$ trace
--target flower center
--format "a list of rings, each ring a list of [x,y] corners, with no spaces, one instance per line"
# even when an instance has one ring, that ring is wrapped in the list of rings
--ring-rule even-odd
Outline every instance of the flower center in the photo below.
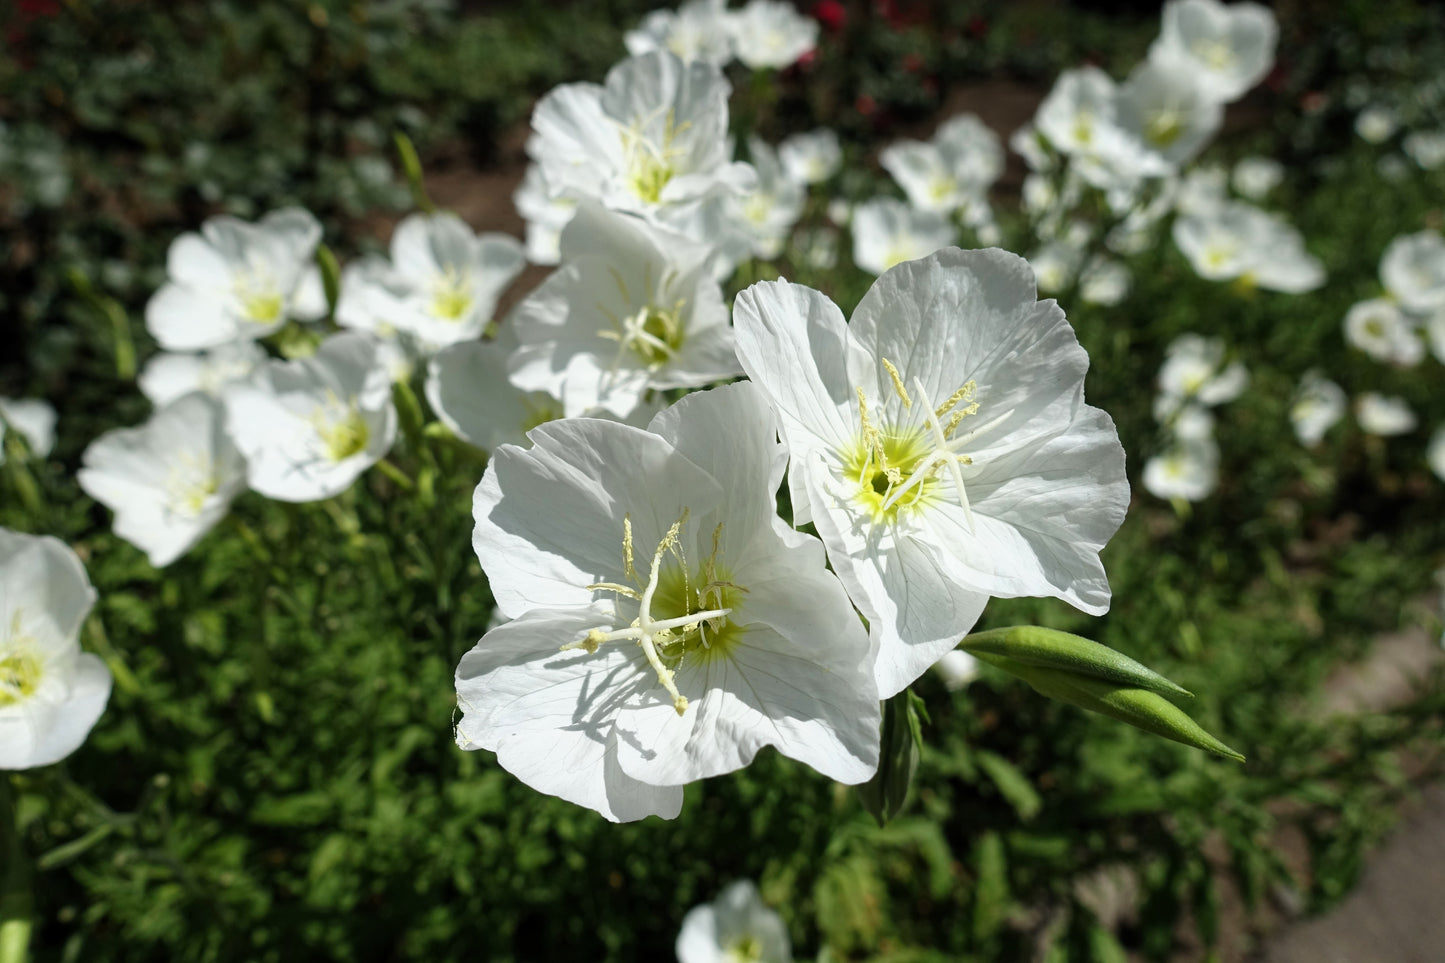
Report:
[[[598,332],[599,337],[619,342],[618,356],[611,367],[615,370],[624,353],[630,349],[648,369],[656,369],[670,360],[686,341],[682,314],[687,302],[679,298],[670,309],[648,304],[627,317],[614,320],[615,329],[603,329]]]
[[[678,172],[673,162],[685,151],[673,146],[674,138],[689,127],[689,123],[676,126],[672,108],[661,108],[665,113],[661,144],[655,143],[644,131],[656,115],[636,118],[630,126],[620,131],[625,168],[624,179],[629,190],[647,204],[657,204],[665,187]]]
[[[232,289],[241,306],[244,319],[262,325],[272,324],[281,316],[284,304],[284,298],[272,274],[264,265],[253,264],[245,268],[238,269],[232,273]]]
[[[8,639],[0,647],[0,709],[25,701],[37,691],[44,673],[44,664],[36,653],[32,638],[19,634],[22,614],[18,609],[13,616]]]
[[[448,321],[458,322],[470,312],[474,299],[470,273],[449,265],[433,281],[431,309],[432,314]]]
[[[763,948],[760,941],[754,935],[748,934],[730,941],[724,951],[724,959],[729,963],[756,963],[763,959]]]
[[[365,450],[369,441],[369,427],[360,412],[356,399],[353,397],[344,402],[333,394],[313,411],[310,421],[317,434],[326,458],[334,463],[338,463]]]
[[[1236,57],[1230,46],[1222,40],[1201,38],[1192,45],[1192,51],[1198,59],[1213,69],[1219,71],[1227,70],[1234,65]]]
[[[166,507],[169,512],[186,517],[195,517],[200,514],[209,498],[217,492],[219,485],[213,461],[209,457],[193,452],[183,452],[170,463],[165,487]]]
[[[669,529],[656,548],[645,584],[634,566],[632,525],[628,514],[623,521],[623,574],[628,583],[602,582],[587,586],[591,591],[608,592],[638,602],[638,613],[628,626],[618,629],[594,628],[582,639],[560,648],[593,652],[603,643],[631,639],[639,645],[662,685],[672,698],[676,713],[683,715],[689,702],[676,688],[675,673],[688,658],[708,660],[724,655],[742,634],[743,630],[727,618],[747,589],[731,582],[719,561],[722,523],[714,529],[711,553],[695,571],[689,564],[680,537],[690,515],[685,508],[681,517]]]
[[[1172,107],[1158,109],[1149,116],[1145,125],[1145,136],[1154,147],[1166,148],[1173,144],[1183,133],[1185,129],[1184,117],[1181,111]]]

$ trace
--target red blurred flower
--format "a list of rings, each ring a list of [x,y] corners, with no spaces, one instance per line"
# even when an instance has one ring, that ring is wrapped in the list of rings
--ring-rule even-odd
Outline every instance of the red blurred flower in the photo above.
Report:
[[[916,53],[908,53],[902,59],[902,68],[905,72],[912,73],[916,73],[922,68],[923,64],[922,60]]]
[[[819,0],[812,8],[811,15],[825,28],[833,32],[841,30],[847,19],[846,9],[840,0]]]
[[[969,21],[967,28],[968,32],[975,38],[983,38],[989,31],[989,26],[986,20],[982,17],[976,16]]]
[[[876,110],[877,105],[875,99],[871,96],[867,94],[859,94],[855,101],[855,108],[858,112],[865,117],[871,116]]]
[[[31,19],[58,16],[61,12],[61,5],[59,0],[17,0],[16,8],[23,19]]]

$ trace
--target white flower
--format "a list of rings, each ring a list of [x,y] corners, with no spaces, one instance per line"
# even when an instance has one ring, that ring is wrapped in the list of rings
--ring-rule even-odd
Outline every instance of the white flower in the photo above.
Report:
[[[1179,400],[1193,400],[1207,406],[1214,406],[1236,399],[1248,384],[1248,372],[1241,362],[1236,361],[1226,364],[1226,347],[1221,339],[1208,339],[1196,334],[1185,334],[1176,338],[1166,350],[1166,359],[1158,375],[1158,388],[1162,396]]]
[[[1055,302],[1038,302],[1028,262],[1004,251],[947,249],[885,272],[862,299],[849,324],[835,305],[818,291],[783,281],[757,283],[737,296],[735,315],[740,360],[779,412],[791,462],[789,478],[795,521],[816,524],[837,574],[868,621],[878,650],[876,677],[885,699],[910,684],[972,628],[988,596],[1054,595],[1092,614],[1107,610],[1110,592],[1097,552],[1121,523],[1128,500],[1121,447],[1109,416],[1082,401],[1087,356]]]
[[[1161,33],[1149,51],[1150,60],[1191,72],[1212,98],[1222,102],[1234,101],[1263,79],[1273,65],[1278,29],[1273,13],[1262,5],[1246,2],[1227,4],[1214,0],[1170,0],[1163,9]]]
[[[53,449],[57,416],[55,409],[48,402],[38,399],[12,399],[0,397],[0,464],[5,463],[6,453],[3,443],[7,429],[12,430],[22,438],[30,457],[46,458]]]
[[[274,499],[296,502],[319,500],[338,494],[390,450],[398,426],[391,396],[391,378],[374,341],[363,334],[345,333],[328,337],[313,356],[287,362],[269,361],[244,381],[231,384],[225,390],[228,431],[248,463],[248,483],[253,490]]]
[[[1359,396],[1355,402],[1355,416],[1362,430],[1370,434],[1386,437],[1405,434],[1415,429],[1418,421],[1405,399],[1368,392]]]
[[[526,223],[526,253],[528,261],[542,265],[555,265],[560,258],[559,243],[562,230],[575,214],[577,201],[564,193],[548,190],[540,164],[532,162],[528,166],[522,182],[513,195],[514,204]]]
[[[816,184],[828,180],[841,166],[842,157],[840,143],[836,132],[827,128],[819,128],[809,132],[794,134],[784,139],[778,146],[778,155],[785,171],[789,177],[803,184]]]
[[[1199,85],[1200,74],[1189,68],[1150,60],[1138,66],[1118,91],[1116,115],[1119,126],[1173,167],[1181,166],[1198,154],[1221,127],[1223,116],[1222,105]]]
[[[1163,499],[1179,498],[1188,501],[1198,501],[1208,496],[1217,487],[1219,450],[1211,438],[1179,442],[1165,453],[1150,458],[1145,464],[1141,482],[1151,494]]]
[[[474,545],[500,610],[512,620],[488,633],[458,666],[459,746],[495,750],[500,764],[534,788],[596,810],[615,822],[678,814],[685,783],[737,770],[767,744],[843,783],[864,782],[877,768],[880,723],[878,694],[868,673],[868,639],[814,538],[793,531],[776,516],[774,497],[785,464],[774,417],[760,391],[745,383],[690,395],[656,417],[646,431],[596,419],[566,419],[533,429],[530,451],[506,445],[497,448],[476,493]]]
[[[1433,130],[1412,132],[1404,138],[1402,146],[1405,153],[1423,169],[1432,171],[1445,163],[1445,129],[1435,129]]]
[[[624,41],[630,55],[640,55],[656,50],[667,50],[685,62],[702,61],[723,67],[732,59],[733,51],[725,0],[690,0],[675,10],[655,10],[644,17],[638,28],[624,34]]]
[[[225,215],[205,221],[200,233],[184,233],[171,244],[167,258],[167,283],[151,298],[146,308],[147,328],[165,350],[188,351],[213,347],[236,340],[261,338],[281,328],[292,309],[302,278],[320,240],[322,228],[311,214],[296,207],[270,213],[254,225]]]
[[[1379,144],[1389,139],[1399,129],[1399,119],[1393,110],[1382,106],[1370,106],[1357,115],[1354,126],[1357,134],[1368,143]]]
[[[447,347],[429,359],[424,391],[439,419],[463,440],[488,452],[504,444],[525,444],[526,433],[536,426],[565,417],[561,400],[543,391],[524,391],[510,383],[508,362],[516,346],[512,340],[504,338],[494,342],[466,342]],[[643,402],[623,422],[643,427],[662,409],[660,404]],[[617,418],[602,408],[582,412],[586,417]],[[504,336],[510,328],[510,324],[503,328]]]
[[[1323,377],[1318,371],[1310,371],[1304,376],[1289,410],[1289,416],[1296,435],[1301,443],[1310,446],[1318,444],[1330,427],[1340,420],[1347,407],[1347,398],[1343,389],[1336,383]]]
[[[1052,170],[1055,162],[1053,157],[1045,147],[1045,140],[1040,134],[1034,122],[1029,122],[1014,131],[1009,138],[1009,147],[1024,159],[1031,172],[1036,173],[1045,173]]]
[[[786,928],[780,916],[764,904],[753,883],[743,880],[729,885],[713,903],[694,907],[685,916],[675,949],[679,963],[792,963],[791,947]]]
[[[853,258],[857,267],[877,275],[903,262],[924,257],[956,241],[956,231],[952,223],[941,214],[917,210],[894,198],[882,197],[859,204],[852,213]]]
[[[1445,306],[1436,309],[1427,315],[1424,322],[1424,329],[1432,352],[1436,359],[1445,365]]]
[[[225,516],[233,499],[246,488],[246,467],[241,455],[224,430],[224,407],[218,399],[196,391],[159,408],[143,426],[106,432],[87,447],[77,479],[84,492],[113,510],[115,533],[144,551],[154,567],[164,567],[188,551]]]
[[[781,69],[792,65],[816,46],[819,29],[818,22],[799,13],[793,5],[785,0],[750,0],[745,6],[728,15],[736,58],[750,69]]]
[[[623,418],[633,411],[648,390],[700,386],[740,374],[721,288],[711,275],[712,249],[657,228],[640,219],[584,202],[562,235],[562,266],[520,304],[511,323],[520,346],[511,366],[513,383],[525,391],[542,391],[561,398],[569,418],[600,406]]]
[[[1247,156],[1236,162],[1232,175],[1233,186],[1242,196],[1256,201],[1261,200],[1283,181],[1284,175],[1283,165],[1273,159],[1257,156]]]
[[[838,230],[826,225],[802,231],[797,238],[795,250],[802,263],[818,270],[830,270],[837,265],[838,241]]]
[[[963,650],[955,649],[943,655],[933,668],[943,679],[945,687],[950,691],[956,691],[964,688],[979,676],[979,664],[976,658]]]
[[[1445,481],[1445,428],[1439,428],[1433,433],[1427,448],[1427,462],[1433,473],[1443,481]]]
[[[644,214],[665,224],[696,216],[695,208],[719,192],[739,193],[750,188],[754,175],[750,166],[731,162],[728,132],[728,82],[718,67],[701,61],[685,64],[670,52],[656,51],[621,61],[609,70],[604,86],[588,83],[565,84],[554,89],[537,104],[532,117],[534,136],[528,140],[527,152],[538,165],[549,196],[594,197],[610,208]]]
[[[198,389],[218,398],[226,384],[244,378],[268,358],[265,349],[251,341],[235,341],[197,354],[162,352],[150,358],[137,379],[141,391],[157,407],[161,407]]]
[[[906,140],[895,142],[881,152],[880,162],[907,194],[910,204],[917,209],[945,213],[985,203],[985,193],[1002,172],[1004,159],[1002,146],[997,136],[973,114],[961,114],[945,122],[929,142]]]
[[[513,237],[498,233],[476,234],[453,213],[424,214],[416,213],[405,218],[392,234],[390,263],[378,258],[365,259],[345,272],[336,311],[338,324],[383,335],[393,330],[408,333],[430,348],[479,338],[492,318],[499,295],[526,264],[522,246]]]
[[[1229,175],[1224,167],[1216,164],[1202,163],[1193,166],[1179,178],[1174,195],[1175,208],[1179,213],[1204,218],[1215,216],[1228,201],[1227,190]]]
[[[1156,396],[1153,408],[1154,417],[1168,429],[1176,440],[1191,441],[1208,440],[1213,437],[1214,417],[1209,407],[1192,399],[1183,399],[1163,394]]]
[[[1288,293],[1302,293],[1319,287],[1325,279],[1322,263],[1306,251],[1299,233],[1280,218],[1242,202],[1225,202],[1212,212],[1182,215],[1175,220],[1172,230],[1174,240],[1200,277],[1210,280],[1239,279],[1243,284]]]
[[[1064,71],[1036,111],[1034,122],[1035,129],[1057,150],[1075,159],[1073,170],[1090,184],[1105,189],[1120,183],[1169,173],[1170,166],[1159,153],[1146,147],[1141,140],[1125,131],[1120,123],[1119,109],[1121,91],[1107,74],[1094,66]],[[1027,149],[1027,138],[1016,137],[1013,142],[1016,150],[1023,146]]]
[[[1107,306],[1115,305],[1126,297],[1131,287],[1131,276],[1127,267],[1120,262],[1096,256],[1085,267],[1080,279],[1080,297],[1087,302]]]
[[[109,670],[98,656],[80,651],[78,638],[82,625],[97,596],[76,553],[53,537],[27,535],[0,528],[0,770],[28,769],[58,762],[80,746],[104,710],[113,684]]]
[[[1376,298],[1356,303],[1350,308],[1344,319],[1345,340],[1377,360],[1404,366],[1412,366],[1419,363],[1425,355],[1425,345],[1412,323],[1400,309],[1395,301],[1389,298]]]
[[[801,214],[806,198],[806,186],[785,174],[776,152],[762,140],[752,137],[748,141],[750,159],[757,173],[757,186],[745,195],[728,198],[730,214],[747,238],[753,255],[765,259],[775,258],[781,253],[789,234]]]
[[[1380,264],[1380,278],[1387,292],[1408,310],[1426,312],[1438,307],[1445,307],[1445,238],[1435,231],[1426,230],[1397,237],[1387,247]]]

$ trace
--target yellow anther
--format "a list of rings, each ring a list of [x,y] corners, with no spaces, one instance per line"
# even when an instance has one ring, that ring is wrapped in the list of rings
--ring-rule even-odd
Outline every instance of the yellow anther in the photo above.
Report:
[[[683,716],[689,704],[688,699],[679,694],[674,697],[673,704],[676,712],[678,716]]]
[[[623,527],[624,531],[623,536],[624,574],[634,582],[638,582],[638,576],[634,565],[633,536],[630,518],[630,512],[624,516]]]
[[[975,403],[963,409],[958,410],[954,412],[944,427],[944,436],[947,437],[951,436],[961,422],[966,418],[976,413],[979,408],[979,404]]]
[[[606,591],[615,593],[621,596],[636,600],[641,598],[637,591],[630,587],[616,583],[604,582],[591,584],[586,587],[588,591]]]
[[[971,400],[977,389],[976,380],[969,380],[959,388],[935,410],[935,416],[941,418],[955,407],[960,401]],[[976,402],[972,407],[970,414],[977,410]]]
[[[887,358],[881,358],[881,363],[891,379],[896,393],[907,409],[911,409],[912,401],[904,385],[901,377],[896,367]]]

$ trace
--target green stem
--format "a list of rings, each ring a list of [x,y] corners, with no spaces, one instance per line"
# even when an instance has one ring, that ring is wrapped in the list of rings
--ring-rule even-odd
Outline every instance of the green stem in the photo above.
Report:
[[[19,837],[11,780],[8,773],[0,776],[0,963],[23,963],[27,960],[32,924],[32,898],[30,880],[31,868]]]

